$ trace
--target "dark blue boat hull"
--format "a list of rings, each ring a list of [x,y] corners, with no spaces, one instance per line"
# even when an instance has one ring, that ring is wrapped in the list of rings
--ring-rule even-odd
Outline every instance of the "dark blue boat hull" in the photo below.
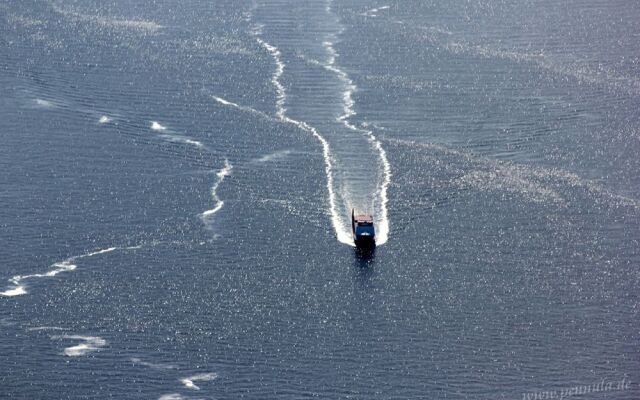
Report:
[[[354,242],[357,248],[371,248],[375,247],[375,237],[371,236],[357,236],[354,238]]]
[[[352,208],[351,222],[355,245],[359,248],[371,248],[375,247],[375,230],[372,216],[365,214],[356,216],[354,211]]]

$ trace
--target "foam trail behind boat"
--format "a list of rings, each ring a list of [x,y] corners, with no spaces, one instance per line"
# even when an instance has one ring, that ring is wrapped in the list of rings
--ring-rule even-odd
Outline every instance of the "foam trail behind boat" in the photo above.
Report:
[[[292,150],[283,150],[265,155],[256,159],[255,162],[262,163],[264,163],[282,159],[286,157],[291,154]]]
[[[218,373],[203,373],[195,375],[189,377],[183,378],[179,381],[187,388],[194,390],[200,390],[200,387],[193,382],[200,381],[210,381],[214,380],[218,378]]]
[[[250,107],[240,105],[220,97],[219,96],[211,95],[212,98],[217,102],[221,104],[226,106],[230,106],[245,111],[258,114],[266,115],[259,111]]]
[[[39,326],[37,327],[32,327],[26,328],[26,331],[30,332],[47,331],[63,331],[70,330],[67,328],[58,327],[54,326]]]
[[[36,106],[42,108],[50,109],[53,108],[57,108],[59,105],[57,103],[50,100],[42,99],[38,98],[34,100]]]
[[[151,121],[151,129],[157,131],[165,131],[167,128],[156,121]]]
[[[73,271],[77,268],[75,261],[77,260],[107,253],[117,250],[129,250],[141,248],[140,246],[131,246],[127,247],[112,247],[95,251],[80,255],[71,257],[63,261],[52,264],[50,270],[44,273],[40,273],[25,275],[17,275],[8,280],[15,286],[0,293],[0,296],[9,297],[23,295],[27,293],[26,286],[24,281],[32,279],[53,277],[61,273]]]
[[[380,163],[382,170],[374,203],[376,230],[376,244],[380,245],[387,242],[389,233],[388,200],[388,188],[391,182],[392,173],[390,164],[386,152],[381,143],[371,130],[360,128],[350,122],[349,119],[357,114],[354,109],[355,102],[353,99],[353,93],[358,89],[348,74],[337,66],[336,61],[339,56],[338,52],[335,50],[333,41],[343,32],[343,28],[336,34],[329,35],[329,40],[324,41],[323,44],[328,55],[327,63],[324,65],[326,69],[336,74],[338,78],[344,83],[343,102],[343,114],[336,119],[350,130],[355,132],[359,132],[365,135],[373,148],[378,154]],[[331,13],[331,1],[329,0],[327,4],[327,11]]]
[[[233,167],[229,161],[225,158],[224,166],[216,173],[217,179],[213,186],[211,188],[211,195],[215,203],[214,208],[205,211],[200,215],[205,221],[220,210],[223,207],[224,203],[217,195],[217,190],[219,186],[223,181],[225,177],[230,175]]]
[[[173,143],[177,143],[191,145],[197,147],[201,149],[207,149],[205,145],[201,142],[190,137],[174,133],[165,126],[156,121],[151,121],[151,125],[150,127],[152,131],[162,132],[159,137],[169,142]]]
[[[58,335],[50,337],[53,339],[60,339],[79,340],[82,342],[77,345],[65,348],[64,353],[67,356],[72,357],[76,357],[85,355],[90,352],[98,350],[103,347],[107,345],[107,341],[100,337],[89,336],[73,335]]]
[[[388,6],[383,6],[376,8],[371,9],[361,14],[361,15],[369,17],[377,17],[379,12],[381,11],[390,9],[390,6],[386,5]]]
[[[313,135],[321,144],[325,166],[325,173],[327,177],[327,188],[329,196],[329,211],[331,216],[331,220],[338,240],[343,243],[353,246],[354,245],[350,230],[339,216],[336,200],[336,196],[334,188],[333,168],[331,160],[331,150],[328,141],[315,128],[304,122],[293,119],[287,116],[287,110],[285,106],[287,98],[286,90],[284,86],[281,82],[281,78],[284,73],[285,67],[280,50],[277,47],[270,44],[260,37],[261,29],[257,29],[253,32],[256,37],[257,42],[271,55],[276,65],[271,81],[276,90],[276,115],[279,120],[293,125]]]
[[[269,120],[278,120],[271,116],[259,110],[246,106],[235,103],[220,97],[214,95],[210,95],[215,101],[225,106],[231,107],[250,113],[255,114]]]
[[[179,143],[191,145],[201,148],[205,148],[205,146],[200,142],[196,140],[181,135],[169,134],[162,134],[164,135],[160,135],[160,137],[170,142],[175,143]]]

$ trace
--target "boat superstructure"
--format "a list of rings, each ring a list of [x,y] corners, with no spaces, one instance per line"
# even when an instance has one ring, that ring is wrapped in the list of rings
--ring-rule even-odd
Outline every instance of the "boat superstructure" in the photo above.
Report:
[[[375,247],[375,231],[373,217],[369,214],[355,214],[355,212],[352,208],[352,229],[355,245],[359,248],[370,248]]]

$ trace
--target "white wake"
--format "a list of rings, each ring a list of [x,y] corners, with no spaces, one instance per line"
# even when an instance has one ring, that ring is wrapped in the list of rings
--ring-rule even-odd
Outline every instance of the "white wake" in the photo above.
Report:
[[[195,384],[196,381],[210,381],[214,380],[218,378],[218,373],[202,373],[195,375],[191,376],[180,379],[180,382],[187,388],[194,390],[200,390],[200,387]]]
[[[350,231],[339,215],[336,203],[336,197],[334,186],[333,168],[331,160],[331,151],[328,141],[315,128],[304,122],[293,119],[287,116],[287,110],[285,106],[287,98],[286,90],[280,79],[284,73],[285,67],[280,50],[277,47],[270,44],[260,37],[260,29],[256,29],[253,33],[255,34],[257,42],[271,55],[276,65],[271,81],[276,90],[276,115],[279,120],[293,125],[313,135],[322,144],[323,157],[325,165],[325,173],[327,177],[327,188],[329,196],[329,210],[333,227],[336,233],[337,238],[340,242],[354,246]]]
[[[353,94],[357,89],[357,87],[345,71],[338,67],[336,61],[339,56],[338,52],[334,49],[334,42],[339,35],[343,33],[343,28],[336,34],[331,34],[328,40],[324,40],[323,45],[328,55],[328,59],[324,67],[335,74],[344,85],[343,100],[343,114],[336,119],[350,130],[364,134],[375,150],[378,154],[382,169],[382,173],[374,202],[374,215],[376,226],[376,244],[380,245],[387,242],[389,233],[388,200],[388,188],[391,182],[392,173],[390,164],[386,152],[381,143],[371,130],[360,128],[351,123],[349,119],[357,114],[354,109],[355,103],[353,99]],[[327,10],[331,14],[331,1],[328,1]]]
[[[156,121],[151,121],[150,129],[154,131],[159,132],[159,137],[167,141],[172,143],[185,144],[197,147],[201,149],[207,149],[205,145],[201,142],[188,136],[183,135],[176,133],[168,128],[167,126],[163,125]]]
[[[224,165],[216,174],[217,179],[211,188],[210,192],[215,204],[213,208],[205,211],[201,214],[202,219],[206,222],[208,218],[209,218],[216,213],[223,207],[224,203],[217,194],[217,190],[220,184],[223,182],[224,178],[230,175],[233,167],[227,159],[225,159]]]
[[[80,255],[71,257],[63,261],[57,262],[51,265],[51,269],[48,272],[25,275],[16,275],[9,279],[9,280],[14,286],[0,293],[0,296],[11,297],[27,294],[27,287],[25,281],[40,278],[50,278],[62,273],[74,271],[77,267],[75,261],[79,259],[91,257],[102,254],[111,252],[117,250],[129,250],[141,248],[139,246],[131,246],[129,247],[112,247],[95,251]]]
[[[107,341],[100,337],[87,336],[75,335],[58,335],[50,337],[53,339],[78,340],[82,341],[79,344],[65,348],[64,353],[67,356],[72,357],[76,357],[86,355],[87,353],[95,351],[107,345]]]

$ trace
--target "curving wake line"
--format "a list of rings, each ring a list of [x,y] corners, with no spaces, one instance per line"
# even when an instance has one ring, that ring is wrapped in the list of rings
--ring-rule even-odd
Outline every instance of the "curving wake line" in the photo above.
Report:
[[[37,278],[46,278],[53,277],[61,273],[75,270],[77,266],[74,262],[79,259],[92,257],[98,255],[111,252],[117,250],[129,250],[141,248],[140,246],[131,246],[127,247],[112,247],[105,249],[99,250],[76,256],[70,257],[63,261],[55,263],[51,265],[52,269],[49,272],[26,275],[17,275],[8,280],[15,286],[0,293],[0,296],[11,297],[27,294],[26,286],[24,283],[25,280],[29,280]]]
[[[193,383],[197,381],[202,381],[206,382],[208,381],[212,381],[218,378],[218,373],[201,373],[196,375],[191,376],[180,379],[180,381],[186,388],[194,390],[200,390],[200,387]]]
[[[76,357],[85,355],[90,352],[96,351],[107,345],[107,341],[100,337],[76,335],[55,335],[50,338],[56,340],[64,339],[65,340],[79,340],[82,342],[76,345],[68,347],[64,349],[64,355],[71,357]]]
[[[334,188],[333,168],[331,160],[331,150],[328,142],[315,128],[304,122],[293,119],[287,116],[285,105],[287,96],[285,87],[281,82],[281,78],[284,72],[285,67],[280,50],[267,42],[260,37],[261,32],[259,28],[253,31],[257,41],[272,57],[276,65],[271,81],[276,90],[276,115],[279,120],[293,125],[311,134],[321,143],[323,152],[323,157],[325,165],[325,171],[327,178],[327,188],[329,195],[329,209],[331,216],[331,220],[338,240],[342,243],[354,246],[350,230],[343,222],[338,213]]]
[[[233,107],[243,111],[258,115],[266,119],[275,120],[274,118],[261,111],[255,109],[247,106],[240,105],[236,103],[232,102],[220,97],[214,95],[210,95],[215,101],[223,105]]]
[[[219,211],[223,207],[224,203],[217,195],[217,190],[219,186],[223,181],[225,177],[230,175],[233,167],[227,159],[225,159],[224,166],[216,173],[217,179],[211,188],[211,195],[215,203],[214,208],[205,211],[201,214],[201,218],[206,222],[211,216]]]
[[[365,135],[372,146],[378,153],[382,170],[382,175],[379,179],[378,188],[374,202],[374,207],[376,223],[376,244],[380,245],[387,242],[389,233],[388,200],[388,188],[391,182],[392,173],[390,164],[388,160],[386,152],[379,141],[371,130],[360,128],[352,124],[349,119],[357,114],[354,109],[355,102],[353,99],[353,94],[357,89],[357,87],[347,73],[337,66],[336,61],[339,56],[338,52],[334,49],[334,42],[341,33],[345,30],[342,27],[338,33],[329,35],[329,40],[323,41],[323,46],[327,52],[329,58],[323,68],[334,73],[344,85],[343,100],[343,114],[337,118],[337,121],[342,123],[346,128],[355,132],[359,132]],[[332,13],[331,6],[333,0],[328,0],[326,9],[328,13]]]
[[[191,145],[199,148],[208,150],[206,146],[203,143],[188,136],[177,134],[170,130],[165,126],[156,121],[151,121],[150,129],[157,132],[161,133],[159,137],[169,142],[173,143],[177,143]],[[111,121],[107,116],[107,122]],[[102,117],[100,121],[102,124]]]

